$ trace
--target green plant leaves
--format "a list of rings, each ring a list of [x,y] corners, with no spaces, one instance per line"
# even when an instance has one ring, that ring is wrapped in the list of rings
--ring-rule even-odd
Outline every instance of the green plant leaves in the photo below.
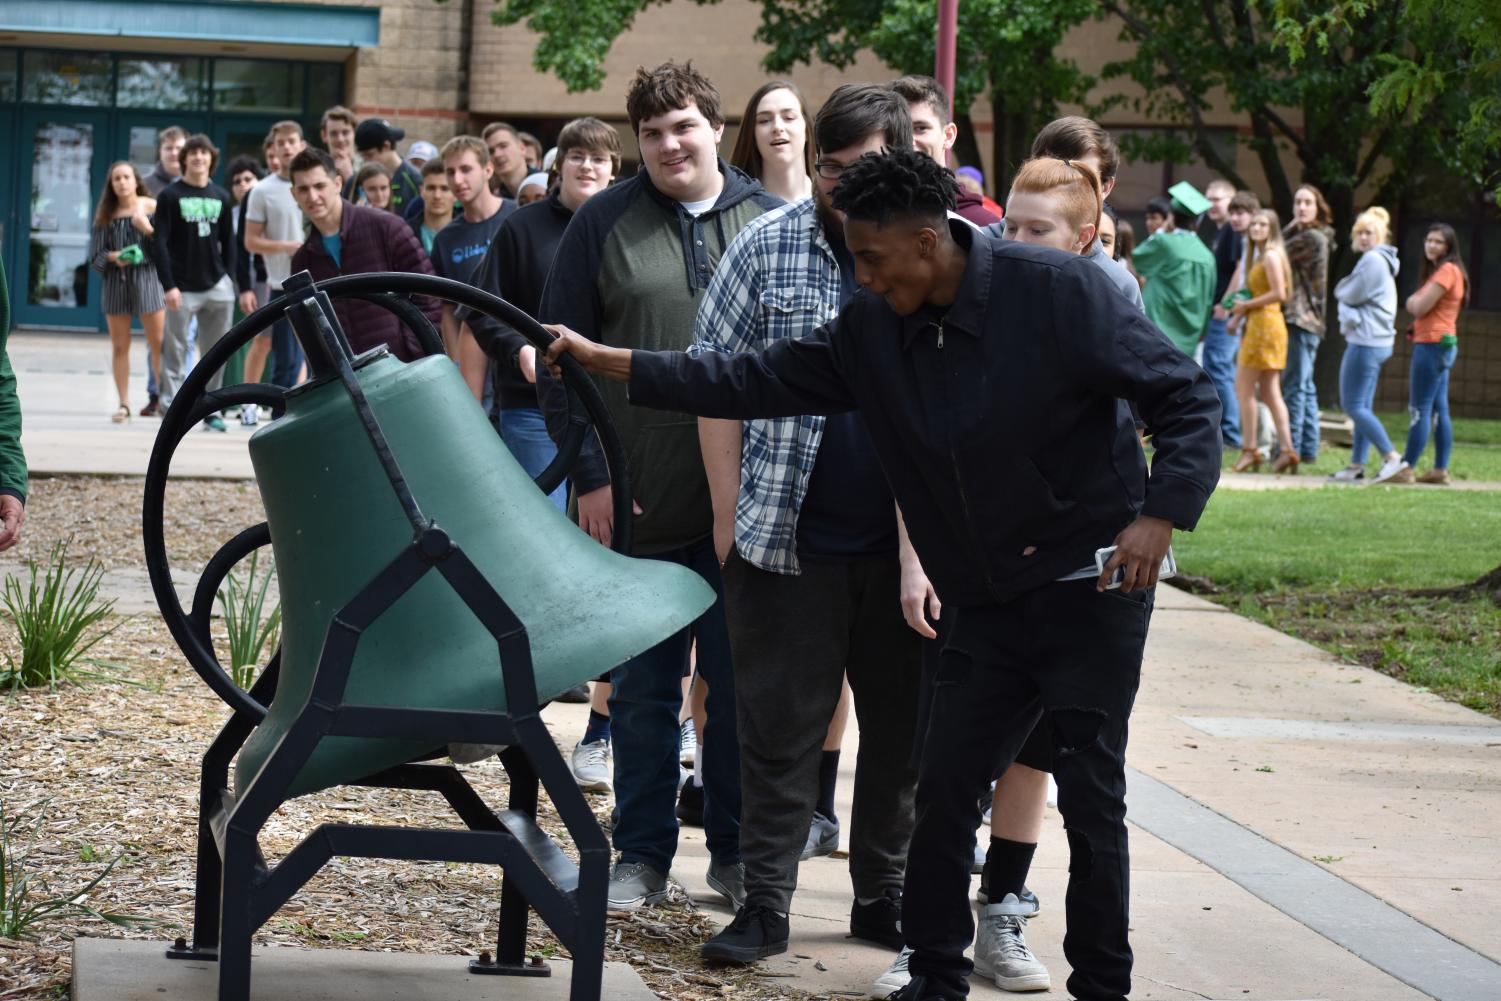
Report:
[[[51,549],[45,569],[29,559],[27,566],[30,580],[24,587],[19,576],[8,576],[0,593],[0,601],[15,624],[21,647],[20,661],[6,653],[4,669],[0,669],[0,688],[17,689],[42,687],[55,688],[58,683],[77,682],[90,675],[76,666],[84,654],[120,626],[121,622],[102,630],[96,629],[113,612],[114,600],[100,598],[100,586],[105,568],[91,556],[81,568],[67,566],[71,539],[57,542]]]

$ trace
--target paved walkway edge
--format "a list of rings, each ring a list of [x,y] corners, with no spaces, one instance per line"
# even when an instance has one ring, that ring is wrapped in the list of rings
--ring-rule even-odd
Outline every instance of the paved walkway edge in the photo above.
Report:
[[[1495,1001],[1501,997],[1501,964],[1459,943],[1378,898],[1147,775],[1128,768],[1128,812],[1131,822],[1212,868],[1277,909],[1402,982],[1441,1001]]]

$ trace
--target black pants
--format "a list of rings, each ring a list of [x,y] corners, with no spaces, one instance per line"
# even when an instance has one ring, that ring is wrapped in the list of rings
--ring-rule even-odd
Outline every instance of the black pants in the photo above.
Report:
[[[1139,682],[1142,655],[1152,604],[1151,594],[1098,593],[1092,580],[1046,584],[1004,605],[943,609],[953,619],[933,686],[931,715],[922,752],[916,798],[917,818],[908,861],[903,908],[903,932],[914,952],[910,971],[930,976],[949,996],[965,997],[971,962],[963,954],[975,933],[967,897],[980,798],[993,775],[1009,766],[1044,709],[1050,714],[1055,776],[1070,849],[1064,952],[1072,968],[1067,990],[1080,1001],[1122,1001],[1129,992],[1132,955],[1128,941],[1129,862],[1124,801],[1127,722]]]
[[[856,897],[874,897],[901,888],[912,827],[915,772],[912,763],[922,639],[905,624],[899,602],[899,565],[896,557],[836,562],[803,560],[798,577],[760,570],[732,551],[723,571],[741,754],[741,855],[746,867],[747,901],[788,912],[796,883],[799,859],[818,798],[821,746],[847,673],[861,736],[850,826],[850,873]]]

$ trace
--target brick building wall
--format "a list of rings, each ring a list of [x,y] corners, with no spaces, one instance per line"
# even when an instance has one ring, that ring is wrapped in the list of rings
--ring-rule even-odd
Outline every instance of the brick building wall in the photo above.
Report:
[[[1461,314],[1458,325],[1459,349],[1454,368],[1451,373],[1449,398],[1453,415],[1459,417],[1501,419],[1501,313],[1469,310]],[[1379,410],[1402,410],[1408,406],[1409,372],[1412,345],[1399,335],[1392,359],[1383,367],[1374,407]],[[1404,330],[1412,320],[1407,314],[1401,313],[1397,325],[1399,331]]]
[[[463,130],[468,118],[463,66],[468,37],[463,3],[428,0],[383,0],[380,6],[380,46],[359,50],[350,60],[346,102],[359,117],[381,117],[407,132],[407,141],[425,139],[440,144]],[[366,0],[324,0],[331,3],[368,5]],[[488,6],[483,0],[475,6]]]

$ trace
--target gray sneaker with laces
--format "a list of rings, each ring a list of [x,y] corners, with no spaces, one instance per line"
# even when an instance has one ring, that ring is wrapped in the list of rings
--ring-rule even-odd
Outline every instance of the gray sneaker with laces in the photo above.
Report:
[[[634,910],[654,903],[667,896],[667,877],[641,862],[621,862],[616,863],[610,878],[607,893],[607,906],[612,910]]]
[[[706,874],[706,881],[709,887],[728,901],[733,909],[738,912],[745,904],[746,893],[743,862],[723,863],[711,861]]]
[[[611,755],[611,746],[608,738],[587,743],[579,742],[570,755],[570,769],[579,787],[584,790],[606,792],[611,789],[610,763]]]
[[[1024,940],[1027,905],[1020,902],[1015,894],[1009,893],[1000,902],[987,905],[981,909],[974,947],[974,970],[976,974],[992,980],[1003,990],[1018,992],[1048,990],[1051,984],[1048,970],[1031,952]]]

